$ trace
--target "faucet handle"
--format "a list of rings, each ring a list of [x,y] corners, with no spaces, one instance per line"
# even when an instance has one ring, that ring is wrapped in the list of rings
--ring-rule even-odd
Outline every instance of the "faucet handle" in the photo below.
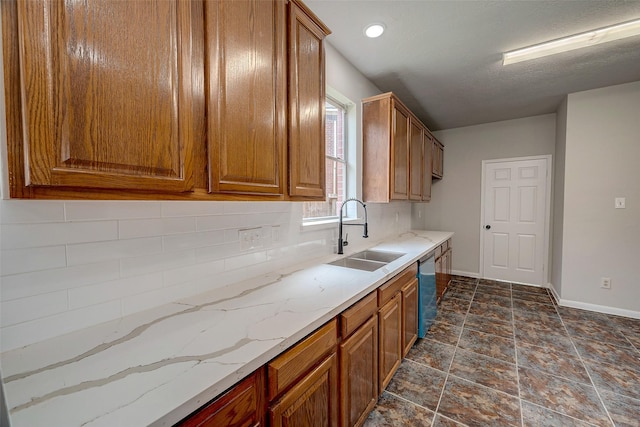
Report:
[[[347,232],[343,241],[343,246],[347,246],[348,244],[348,234]]]

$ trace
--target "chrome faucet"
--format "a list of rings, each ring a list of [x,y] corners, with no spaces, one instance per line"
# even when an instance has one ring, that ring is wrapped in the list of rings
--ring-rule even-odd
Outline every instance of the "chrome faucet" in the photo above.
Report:
[[[367,213],[366,206],[363,202],[358,199],[354,198],[348,198],[340,205],[339,225],[338,254],[343,254],[343,247],[348,245],[348,241],[342,237],[343,231],[343,225],[356,225],[364,227],[364,231],[363,238],[368,238],[368,234]],[[344,205],[350,201],[354,201],[360,203],[364,210],[364,223],[356,224],[351,223],[343,224],[343,209]]]

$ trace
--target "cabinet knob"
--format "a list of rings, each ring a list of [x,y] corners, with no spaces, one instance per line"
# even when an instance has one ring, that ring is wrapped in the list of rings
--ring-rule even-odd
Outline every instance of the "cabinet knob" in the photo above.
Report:
[[[490,228],[491,230],[491,226],[489,225],[485,225],[485,229],[489,230]]]

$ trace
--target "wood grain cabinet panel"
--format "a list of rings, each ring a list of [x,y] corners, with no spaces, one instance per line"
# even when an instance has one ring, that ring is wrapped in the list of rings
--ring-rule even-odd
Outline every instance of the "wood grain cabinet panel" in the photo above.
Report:
[[[235,427],[256,427],[265,425],[264,418],[266,410],[264,367],[244,380],[216,399],[177,424],[177,427],[218,427],[222,426]]]
[[[432,146],[433,142],[433,138],[429,132],[424,131],[423,148],[422,183],[422,190],[421,199],[423,202],[427,202],[431,200],[432,186],[432,159],[433,151]]]
[[[425,133],[421,124],[413,119],[410,122],[410,140],[409,163],[410,176],[409,185],[409,199],[415,201],[423,201],[423,181],[422,176],[423,178],[424,135]]]
[[[334,352],[325,359],[307,375],[298,382],[269,408],[270,427],[292,427],[296,426],[315,427],[331,427],[338,426],[338,355]]]
[[[432,148],[432,175],[434,178],[441,179],[443,176],[443,162],[444,148],[443,144],[438,141],[438,140],[434,138]]]
[[[341,425],[345,427],[350,426],[359,426],[363,425],[370,411],[375,407],[378,396],[378,318],[374,311],[373,315],[355,332],[341,343],[339,347],[340,361],[340,407]]]
[[[286,183],[286,113],[287,103],[286,50],[286,9],[283,1],[246,0],[242,1],[208,1],[204,3],[205,7],[207,58],[206,65],[208,118],[209,192],[283,195]]]
[[[143,0],[134,2],[91,0],[80,2],[30,0],[17,2],[17,31],[20,48],[21,100],[23,117],[24,177],[25,186],[46,186],[144,190],[160,192],[182,192],[193,189],[193,162],[194,130],[192,68],[192,42],[194,22],[192,2]]]
[[[392,379],[393,375],[400,365],[402,358],[402,300],[399,292],[389,301],[381,307],[378,314],[379,324],[379,394],[382,393]]]
[[[289,35],[288,44],[289,66],[289,133],[288,146],[289,164],[289,194],[292,198],[325,200],[325,151],[324,128],[325,82],[324,39],[330,32],[306,6],[297,0],[291,0],[288,5],[289,9]]]
[[[415,278],[405,285],[402,290],[402,298],[403,322],[402,326],[403,336],[402,345],[403,351],[402,355],[405,357],[417,339],[418,325],[418,279]]]

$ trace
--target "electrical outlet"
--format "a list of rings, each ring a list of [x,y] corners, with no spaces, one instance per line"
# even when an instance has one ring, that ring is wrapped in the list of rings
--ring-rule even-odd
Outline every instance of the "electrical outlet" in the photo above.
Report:
[[[614,201],[615,203],[615,208],[618,209],[625,209],[626,207],[626,198],[622,197],[616,197]]]
[[[606,289],[611,289],[611,279],[606,277],[602,277],[604,278],[601,278],[601,288]]]
[[[251,229],[239,230],[240,250],[243,251],[262,247],[262,228],[253,228]]]

